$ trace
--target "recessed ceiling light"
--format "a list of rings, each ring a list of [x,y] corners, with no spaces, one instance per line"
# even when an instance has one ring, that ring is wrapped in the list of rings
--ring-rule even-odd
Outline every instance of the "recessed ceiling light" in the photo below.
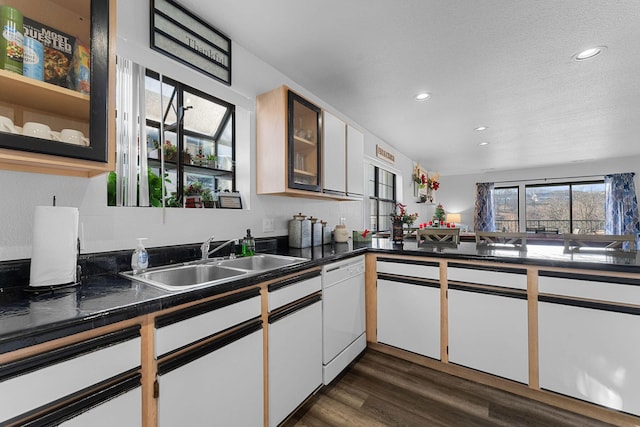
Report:
[[[479,143],[479,146],[485,146],[489,145],[489,142],[483,142]]]
[[[598,55],[603,52],[606,48],[606,46],[596,46],[598,47],[589,48],[582,51],[574,55],[574,60],[578,61],[587,60],[592,58]]]
[[[489,126],[480,126],[474,129],[476,131],[483,131],[489,128],[487,127]]]
[[[430,96],[430,93],[424,92],[423,92],[416,95],[415,98],[416,101],[423,101],[427,100]]]

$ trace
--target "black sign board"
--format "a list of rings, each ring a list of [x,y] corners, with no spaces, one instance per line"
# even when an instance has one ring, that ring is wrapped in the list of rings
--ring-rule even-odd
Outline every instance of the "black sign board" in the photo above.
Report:
[[[226,84],[231,86],[231,40],[202,20],[171,0],[151,0],[151,48],[171,57]]]

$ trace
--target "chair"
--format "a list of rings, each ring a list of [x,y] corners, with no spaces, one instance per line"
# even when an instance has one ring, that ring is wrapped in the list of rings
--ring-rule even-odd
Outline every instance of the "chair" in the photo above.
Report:
[[[626,235],[607,235],[593,234],[589,235],[585,234],[563,234],[565,251],[576,250],[583,248],[593,248],[608,249],[623,250],[623,244],[628,242],[628,251],[635,251],[635,236],[630,234]]]
[[[424,241],[424,243],[453,243],[458,244],[460,239],[460,228],[424,228],[417,231],[417,235],[418,243]]]
[[[492,232],[478,231],[476,234],[476,246],[508,245],[522,250],[526,250],[527,233],[511,232]]]

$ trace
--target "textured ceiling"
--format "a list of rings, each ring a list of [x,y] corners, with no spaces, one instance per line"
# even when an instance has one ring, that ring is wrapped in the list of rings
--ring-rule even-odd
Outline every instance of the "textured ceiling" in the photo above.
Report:
[[[182,5],[354,121],[428,169],[449,175],[497,170],[518,169],[640,154],[640,0],[374,0],[179,0]],[[606,52],[588,61],[575,62],[571,55],[594,45],[607,45]],[[433,94],[427,102],[415,102],[413,97],[422,90]],[[490,128],[482,133],[473,130],[481,124]],[[488,146],[477,145],[486,140]]]

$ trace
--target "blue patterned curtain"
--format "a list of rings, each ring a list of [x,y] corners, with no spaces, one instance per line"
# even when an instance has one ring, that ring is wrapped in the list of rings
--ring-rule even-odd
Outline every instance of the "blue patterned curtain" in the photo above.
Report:
[[[474,217],[474,226],[476,231],[495,231],[494,195],[494,183],[476,183],[476,195]]]
[[[605,176],[605,233],[614,235],[625,234],[634,234],[636,241],[636,247],[638,247],[638,239],[640,228],[638,209],[638,205],[635,191],[634,178],[635,173],[623,173],[621,174],[613,174]]]

